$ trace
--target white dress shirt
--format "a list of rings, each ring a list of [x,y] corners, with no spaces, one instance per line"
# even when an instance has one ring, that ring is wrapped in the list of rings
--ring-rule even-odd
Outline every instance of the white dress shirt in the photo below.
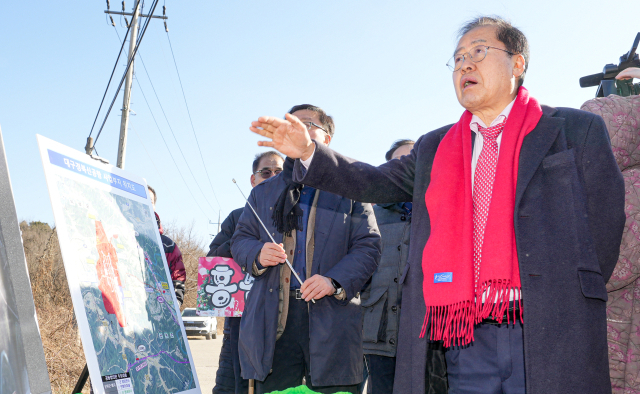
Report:
[[[475,171],[479,157],[483,147],[484,138],[479,131],[479,127],[488,128],[478,116],[473,115],[470,124],[471,131],[475,133],[475,139],[473,147],[471,167],[471,183],[473,189],[473,186]],[[506,120],[508,117],[516,99],[514,99],[510,104],[506,106],[502,112],[493,120],[489,127],[492,127]],[[498,154],[499,154],[501,143],[502,134],[501,132],[497,139],[498,149]]]

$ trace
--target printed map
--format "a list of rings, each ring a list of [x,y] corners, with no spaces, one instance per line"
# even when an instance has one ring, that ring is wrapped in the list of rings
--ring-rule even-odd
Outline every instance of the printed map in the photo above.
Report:
[[[56,174],[56,182],[64,217],[64,223],[74,256],[71,262],[66,262],[68,275],[78,275],[84,305],[104,387],[105,393],[175,393],[197,388],[171,292],[162,257],[163,252],[157,243],[157,226],[154,215],[149,206]],[[69,267],[74,267],[76,272],[70,272]]]

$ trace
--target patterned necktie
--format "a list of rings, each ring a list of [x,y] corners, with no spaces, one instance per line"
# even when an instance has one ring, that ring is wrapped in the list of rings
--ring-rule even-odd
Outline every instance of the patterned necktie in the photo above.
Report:
[[[497,139],[504,128],[504,122],[488,128],[478,127],[478,131],[483,135],[483,146],[476,166],[473,187],[473,228],[474,254],[473,258],[474,262],[474,280],[476,290],[478,284],[484,236],[492,194],[498,158],[498,146]]]

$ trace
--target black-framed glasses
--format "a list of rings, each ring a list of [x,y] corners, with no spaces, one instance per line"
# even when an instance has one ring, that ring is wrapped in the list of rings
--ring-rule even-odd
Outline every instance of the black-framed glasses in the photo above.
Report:
[[[447,62],[447,67],[453,72],[458,71],[462,66],[464,62],[466,55],[469,55],[468,59],[475,63],[481,62],[486,56],[489,48],[496,49],[507,53],[513,56],[515,54],[507,50],[495,47],[482,45],[478,45],[474,47],[468,52],[456,54]]]
[[[255,172],[255,174],[259,174],[263,179],[267,179],[273,176],[280,174],[283,170],[281,169],[277,169],[273,170],[269,169],[263,169]]]
[[[324,129],[324,128],[313,122],[309,121],[305,122],[302,122],[306,127],[309,132],[313,126],[323,131],[328,134],[328,131]]]

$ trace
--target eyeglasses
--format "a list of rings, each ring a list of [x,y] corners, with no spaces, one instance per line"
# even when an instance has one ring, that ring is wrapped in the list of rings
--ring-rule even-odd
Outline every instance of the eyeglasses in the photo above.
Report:
[[[475,63],[481,62],[486,56],[489,48],[496,49],[507,53],[513,56],[515,54],[507,50],[495,47],[482,45],[477,45],[468,52],[454,55],[447,63],[447,65],[452,72],[458,71],[461,68],[467,54],[469,55],[468,59]]]
[[[306,127],[309,132],[313,126],[323,131],[328,134],[328,131],[326,130],[322,127],[313,122],[309,121],[307,122],[302,122]]]
[[[280,174],[283,170],[281,169],[272,170],[270,169],[263,169],[255,172],[255,174],[260,174],[260,175],[263,179],[267,179],[273,176]]]

